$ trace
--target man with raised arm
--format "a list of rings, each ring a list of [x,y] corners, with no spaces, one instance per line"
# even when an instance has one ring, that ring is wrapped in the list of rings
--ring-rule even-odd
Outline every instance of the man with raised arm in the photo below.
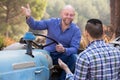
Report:
[[[28,7],[22,7],[23,14],[26,16],[26,21],[29,27],[35,30],[47,30],[47,36],[52,38],[58,42],[59,42],[58,46],[57,44],[53,44],[44,48],[46,50],[50,52],[50,56],[52,57],[53,63],[55,65],[59,64],[58,63],[58,58],[59,58],[65,62],[73,73],[74,69],[74,68],[76,60],[76,55],[74,55],[78,53],[78,51],[79,47],[81,38],[81,34],[80,30],[78,26],[72,22],[74,18],[75,14],[75,10],[74,9],[71,5],[67,5],[61,10],[60,15],[62,17],[58,18],[52,18],[45,20],[35,21],[33,17],[31,15],[31,11],[29,5],[26,6]],[[59,80],[65,80],[65,74],[67,74],[63,71],[65,70],[63,70]],[[46,43],[50,43],[51,41],[47,39],[46,42]]]

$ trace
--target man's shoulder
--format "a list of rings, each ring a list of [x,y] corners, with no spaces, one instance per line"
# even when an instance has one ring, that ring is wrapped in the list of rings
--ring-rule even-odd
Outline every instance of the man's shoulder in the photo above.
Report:
[[[88,62],[91,60],[89,60],[91,55],[88,51],[87,53],[87,50],[82,51],[78,56],[78,60],[79,59],[83,61]]]
[[[77,24],[73,23],[71,23],[71,27],[77,30],[80,30],[79,26]]]
[[[88,48],[86,49],[79,54],[80,57],[84,57],[84,58],[89,56],[86,55],[90,55],[89,52],[90,50]]]
[[[81,29],[75,24],[73,23],[70,24],[70,29],[75,31],[75,32]]]
[[[60,18],[56,18],[52,17],[47,20],[48,21],[51,23],[55,23],[56,24],[60,23],[61,19]]]
[[[58,18],[52,17],[48,19],[51,19],[49,20],[56,21],[60,21],[62,19]]]
[[[78,25],[77,24],[72,22],[71,25],[72,26],[78,27]]]

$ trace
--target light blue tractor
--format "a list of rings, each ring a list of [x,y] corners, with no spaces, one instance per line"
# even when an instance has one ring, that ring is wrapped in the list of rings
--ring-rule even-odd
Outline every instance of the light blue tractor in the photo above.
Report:
[[[51,72],[50,70],[53,69],[52,60],[50,56],[49,57],[49,52],[48,52],[44,50],[43,51],[43,47],[48,46],[54,43],[58,44],[57,41],[54,40],[46,36],[40,34],[36,34],[34,35],[30,32],[28,32],[24,35],[23,39],[22,39],[25,44],[20,44],[19,42],[19,44],[6,47],[4,50],[0,51],[0,80],[49,80]],[[54,42],[44,45],[40,45],[35,42],[34,41],[34,40],[36,37],[35,35],[39,36],[42,36],[48,38]],[[37,48],[34,48],[33,44],[39,48],[35,49]],[[53,72],[55,71],[54,69]]]

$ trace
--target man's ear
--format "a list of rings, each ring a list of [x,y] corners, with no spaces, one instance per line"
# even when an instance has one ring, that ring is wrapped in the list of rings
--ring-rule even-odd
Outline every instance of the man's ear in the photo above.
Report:
[[[92,38],[90,34],[89,34],[87,30],[85,30],[85,35],[88,40]]]
[[[89,37],[89,32],[88,34],[87,30],[85,30],[85,36],[88,37]]]

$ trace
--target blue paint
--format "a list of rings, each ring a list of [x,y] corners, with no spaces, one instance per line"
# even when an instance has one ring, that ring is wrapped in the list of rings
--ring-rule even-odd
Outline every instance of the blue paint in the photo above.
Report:
[[[0,51],[0,80],[49,80],[49,72],[50,74],[49,68],[48,66],[49,62],[46,56],[46,54],[49,56],[47,51],[43,50],[39,50],[41,49],[37,50],[34,50],[32,51],[34,56],[34,58],[30,56],[27,53],[26,55],[26,50],[12,50]],[[15,69],[13,68],[13,64],[19,63],[23,63],[26,62],[34,62],[35,64],[35,66],[27,68],[19,69]]]
[[[35,40],[35,38],[36,38],[32,32],[26,32],[26,33],[23,38],[25,40],[32,40],[30,41]]]

